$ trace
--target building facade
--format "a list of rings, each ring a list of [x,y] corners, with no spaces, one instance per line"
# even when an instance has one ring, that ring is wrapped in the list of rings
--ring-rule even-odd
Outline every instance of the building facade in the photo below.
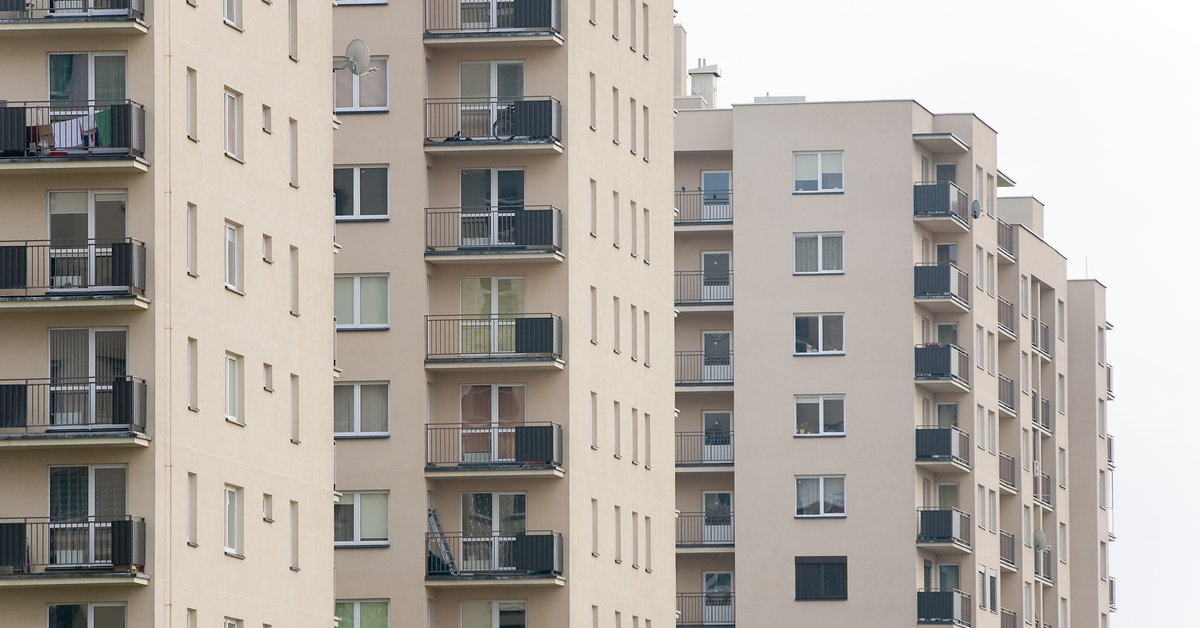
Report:
[[[6,625],[87,628],[139,626],[329,626],[332,603],[332,446],[329,437],[331,410],[333,229],[328,219],[332,134],[329,106],[330,7],[294,0],[64,2],[34,1],[0,3],[0,277],[0,470],[0,603]]]

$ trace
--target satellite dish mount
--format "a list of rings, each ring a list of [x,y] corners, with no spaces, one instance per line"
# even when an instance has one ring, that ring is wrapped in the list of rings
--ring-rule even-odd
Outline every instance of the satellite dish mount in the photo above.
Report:
[[[354,39],[348,45],[346,49],[344,62],[334,66],[334,71],[349,69],[351,73],[358,76],[362,76],[373,73],[378,71],[378,68],[370,66],[370,51],[366,43],[360,39]]]

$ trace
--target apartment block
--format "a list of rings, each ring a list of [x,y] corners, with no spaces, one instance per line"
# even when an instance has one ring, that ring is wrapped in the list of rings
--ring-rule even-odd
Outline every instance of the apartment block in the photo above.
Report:
[[[360,38],[371,47],[371,74],[334,73],[336,132],[333,169],[338,245],[335,281],[339,380],[334,387],[338,502],[335,507],[336,615],[342,628],[412,625],[434,628],[508,628],[548,626],[663,627],[674,622],[672,329],[672,10],[669,3],[640,0],[563,1],[559,0],[341,0],[334,9],[334,51]]]
[[[703,61],[690,70],[677,61],[675,169],[676,441],[677,626],[767,626],[786,616],[811,625],[882,626],[948,625],[995,628],[1105,626],[1115,605],[1106,556],[1111,537],[1111,441],[1106,424],[1111,369],[1105,361],[1104,286],[1093,280],[1068,281],[1065,258],[1045,239],[1042,204],[1032,197],[1000,197],[1014,182],[997,167],[997,132],[974,114],[935,114],[914,101],[818,102],[776,97],[716,109],[719,67]],[[676,32],[677,58],[686,49],[685,32]]]
[[[331,529],[332,503],[332,315],[333,229],[328,217],[333,126],[329,106],[330,6],[294,0],[24,0],[0,2],[0,328],[0,601],[5,625],[58,628],[329,626],[333,601]]]

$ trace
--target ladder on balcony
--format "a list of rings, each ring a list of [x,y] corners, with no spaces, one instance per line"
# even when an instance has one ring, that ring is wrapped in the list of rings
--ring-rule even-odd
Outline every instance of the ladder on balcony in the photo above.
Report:
[[[429,530],[436,545],[438,558],[446,565],[446,569],[453,575],[458,575],[459,571],[455,564],[452,552],[448,542],[442,529],[438,515],[435,509],[429,509],[427,512]]]

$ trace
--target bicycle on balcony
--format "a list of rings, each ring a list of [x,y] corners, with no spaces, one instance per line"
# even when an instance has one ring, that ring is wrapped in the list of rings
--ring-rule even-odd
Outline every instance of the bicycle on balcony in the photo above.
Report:
[[[502,142],[507,142],[512,140],[516,136],[514,119],[516,110],[516,103],[509,103],[498,107],[496,118],[492,125],[492,134],[495,139]]]

